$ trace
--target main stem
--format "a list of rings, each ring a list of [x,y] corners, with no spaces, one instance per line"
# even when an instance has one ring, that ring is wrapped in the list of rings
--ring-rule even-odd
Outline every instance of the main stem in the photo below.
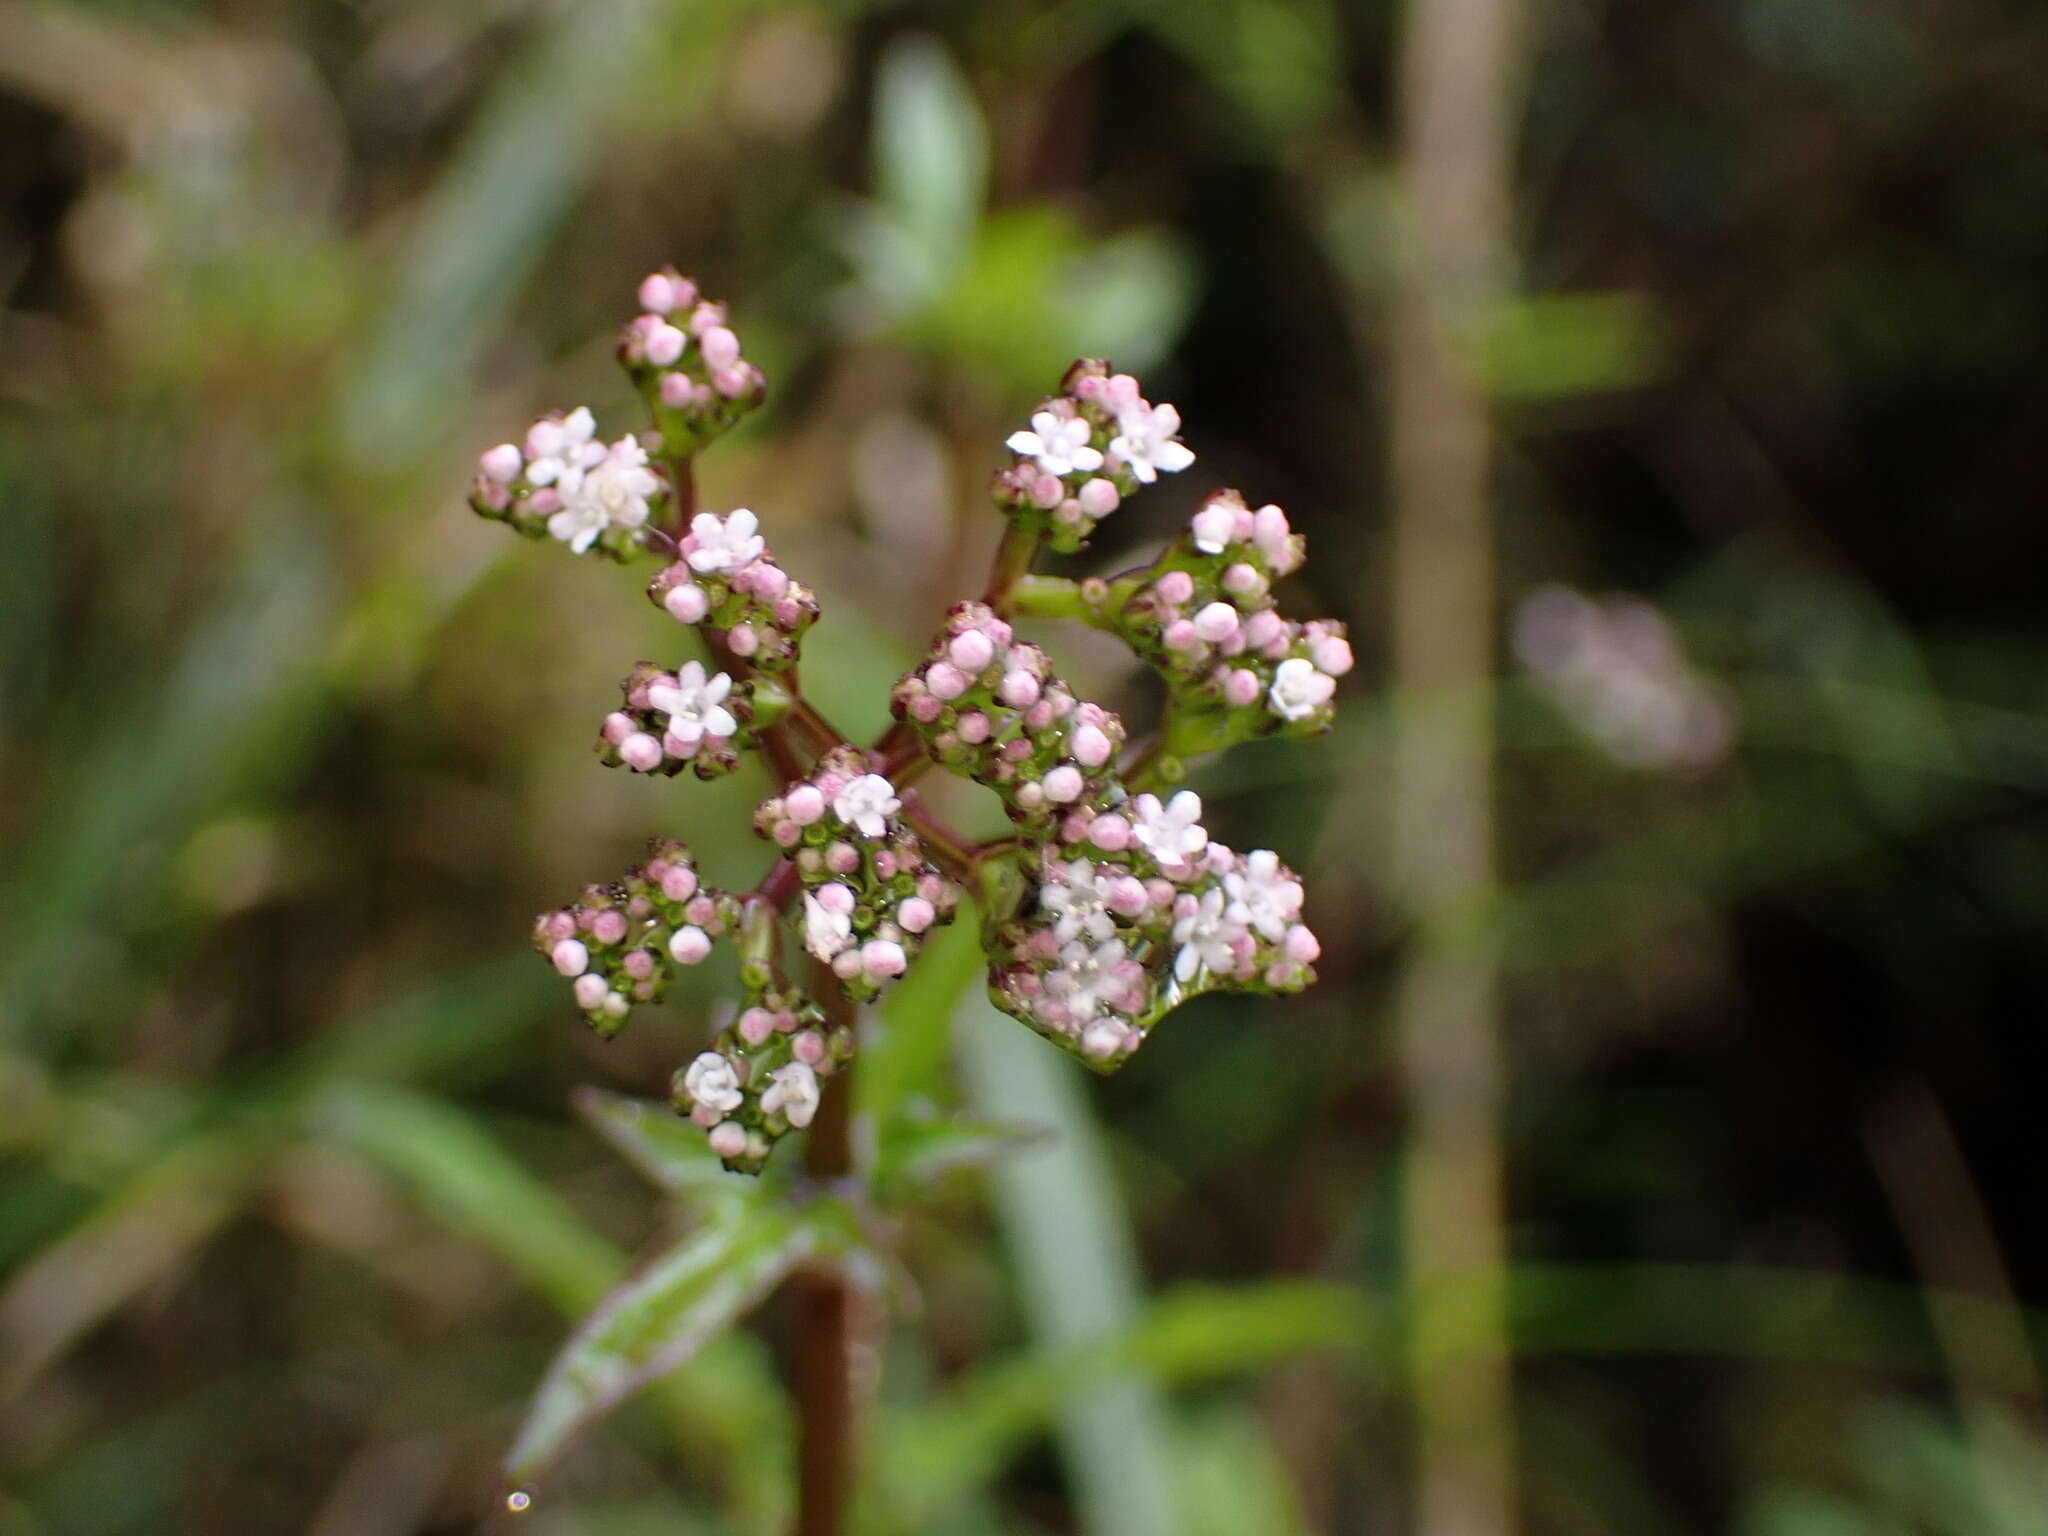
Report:
[[[793,1370],[798,1422],[798,1509],[794,1536],[841,1536],[845,1532],[856,1471],[861,1382],[868,1373],[859,1355],[865,1300],[841,1266],[820,1266],[802,1271],[794,1280],[796,1350]],[[851,1173],[851,1067],[843,1067],[831,1078],[805,1142],[806,1173],[818,1181],[839,1181]],[[833,1027],[852,1023],[852,1005],[828,966],[813,963],[812,986]]]
[[[1414,935],[1396,997],[1409,1122],[1403,1217],[1411,1321],[1410,1350],[1418,1536],[1504,1536],[1515,1528],[1515,1452],[1506,1291],[1499,973],[1484,924],[1495,886],[1493,741],[1494,565],[1490,503],[1493,428],[1479,360],[1505,286],[1512,69],[1521,0],[1409,0],[1400,56],[1401,170],[1407,223],[1392,324],[1393,658],[1398,706],[1393,805],[1395,874]]]

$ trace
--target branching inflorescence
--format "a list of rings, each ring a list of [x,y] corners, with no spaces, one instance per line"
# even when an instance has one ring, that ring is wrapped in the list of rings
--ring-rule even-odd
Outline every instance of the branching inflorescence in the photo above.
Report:
[[[965,898],[982,907],[991,996],[1000,1007],[1101,1071],[1125,1061],[1170,1009],[1203,991],[1293,992],[1311,982],[1319,942],[1302,920],[1302,882],[1267,849],[1241,854],[1208,837],[1199,796],[1177,786],[1188,760],[1263,735],[1311,736],[1329,728],[1336,682],[1353,664],[1343,624],[1284,619],[1271,591],[1305,556],[1281,509],[1218,490],[1152,564],[1112,577],[1074,581],[1030,574],[1039,550],[1073,551],[1136,490],[1193,464],[1174,407],[1145,401],[1136,379],[1082,360],[1012,437],[992,495],[1008,522],[985,593],[951,609],[926,658],[893,689],[894,726],[866,750],[847,740],[802,697],[798,662],[818,602],[776,562],[752,510],[699,511],[694,504],[693,458],[762,401],[765,385],[717,305],[671,269],[646,278],[618,353],[652,415],[652,430],[605,440],[588,409],[552,414],[482,456],[471,496],[476,511],[525,533],[624,562],[646,554],[669,557],[647,590],[658,607],[702,636],[703,659],[636,665],[599,734],[602,761],[646,774],[722,775],[756,752],[780,788],[757,808],[754,827],[780,854],[758,886],[745,894],[708,888],[681,842],[657,838],[647,863],[536,920],[535,945],[569,982],[586,1020],[607,1036],[722,940],[737,945],[742,998],[729,1026],[674,1077],[673,1099],[731,1168],[758,1171],[781,1136],[810,1125],[828,1077],[852,1056],[853,1033],[784,971],[786,932],[848,998],[868,1002],[901,976]],[[1166,705],[1159,731],[1134,743],[1116,713],[1078,696],[1011,621],[1024,617],[1074,619],[1118,636],[1165,681]],[[1014,835],[979,845],[948,829],[917,797],[915,780],[936,765],[989,788],[1014,822]]]

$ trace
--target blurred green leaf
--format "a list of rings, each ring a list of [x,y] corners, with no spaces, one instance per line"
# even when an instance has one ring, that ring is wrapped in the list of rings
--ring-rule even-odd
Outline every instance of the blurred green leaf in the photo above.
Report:
[[[841,1203],[824,1198],[799,1206],[775,1200],[771,1191],[730,1194],[713,1208],[702,1225],[611,1292],[560,1352],[539,1390],[506,1463],[509,1476],[528,1479],[556,1455],[571,1436],[649,1382],[681,1366],[764,1297],[799,1264],[822,1254],[845,1251],[857,1240],[853,1218]]]
[[[964,901],[955,920],[931,938],[915,967],[884,997],[865,1031],[859,1070],[852,1078],[855,1111],[868,1125],[870,1137],[884,1138],[895,1123],[920,1108],[927,1109],[948,1098],[953,1016],[964,994],[982,978],[986,964],[981,947],[979,910]]]
[[[873,1180],[879,1198],[886,1200],[906,1186],[927,1182],[957,1168],[988,1164],[1046,1138],[1045,1128],[1017,1123],[976,1120],[911,1108],[880,1127],[880,1143]]]
[[[873,148],[873,179],[878,202],[907,242],[919,281],[911,285],[930,293],[951,278],[964,257],[986,197],[989,161],[986,127],[971,88],[946,49],[929,35],[905,34],[888,45],[877,70]]]
[[[638,1171],[666,1193],[684,1198],[753,1185],[756,1178],[773,1180],[775,1169],[789,1166],[786,1158],[758,1176],[731,1173],[711,1150],[703,1130],[664,1103],[622,1096],[585,1086],[575,1091],[572,1102],[580,1115]]]
[[[1531,295],[1515,298],[1501,306],[1487,341],[1486,373],[1493,393],[1507,400],[1531,402],[1643,387],[1665,371],[1667,348],[1653,312],[1640,296],[1624,293]]]
[[[1144,372],[1162,359],[1188,323],[1197,294],[1198,266],[1185,244],[1163,231],[1143,229],[1120,234],[1069,260],[1052,307],[1065,320],[1069,349],[1077,354],[1107,357],[1125,371]]]

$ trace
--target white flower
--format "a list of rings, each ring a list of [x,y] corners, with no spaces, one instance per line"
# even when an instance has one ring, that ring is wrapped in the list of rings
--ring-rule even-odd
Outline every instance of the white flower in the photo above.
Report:
[[[712,513],[699,513],[692,520],[690,531],[696,546],[687,556],[689,566],[700,574],[735,569],[746,565],[761,555],[765,546],[757,532],[759,519],[749,510],[741,507],[722,519]]]
[[[1168,403],[1153,407],[1139,400],[1119,415],[1119,434],[1111,443],[1111,452],[1130,468],[1139,481],[1149,484],[1155,481],[1160,473],[1179,473],[1195,461],[1192,451],[1174,438],[1181,425],[1177,409]]]
[[[707,677],[703,664],[692,660],[681,667],[674,686],[659,684],[649,687],[647,695],[650,708],[667,717],[667,733],[692,752],[706,736],[730,737],[737,732],[737,720],[723,704],[732,687],[732,677],[722,672]]]
[[[1297,657],[1283,660],[1277,668],[1268,696],[1270,706],[1275,713],[1290,721],[1298,721],[1313,714],[1329,702],[1336,687],[1336,679],[1318,671],[1310,660]]]
[[[866,837],[879,838],[886,834],[886,819],[902,807],[888,778],[874,774],[867,774],[854,779],[841,790],[833,802],[834,812],[841,821],[856,828]]]
[[[851,920],[848,914],[830,910],[813,895],[807,892],[804,897],[804,931],[806,950],[820,960],[829,961],[850,946],[851,940]]]
[[[1247,856],[1241,870],[1234,870],[1224,875],[1222,884],[1229,897],[1228,916],[1232,921],[1250,926],[1271,942],[1280,942],[1289,926],[1299,919],[1304,896],[1302,884],[1280,865],[1276,852],[1258,849]]]
[[[793,1061],[771,1073],[769,1085],[762,1094],[761,1107],[764,1114],[784,1116],[792,1127],[800,1130],[809,1126],[819,1105],[820,1090],[816,1074],[810,1066],[800,1061]]]
[[[1046,995],[1066,1011],[1068,1028],[1076,1030],[1115,1006],[1127,993],[1128,950],[1121,940],[1108,940],[1092,947],[1078,939],[1062,948],[1059,968],[1048,973],[1045,979]]]
[[[583,472],[605,458],[605,445],[595,439],[595,420],[588,407],[578,407],[560,421],[544,420],[535,423],[528,433],[526,475],[531,486],[559,485],[566,491],[581,479]]]
[[[1152,794],[1139,795],[1133,804],[1133,836],[1167,871],[1184,868],[1208,846],[1208,834],[1200,823],[1202,804],[1198,794],[1183,789],[1164,805]]]
[[[1116,928],[1108,909],[1106,882],[1097,878],[1096,866],[1083,857],[1062,866],[1050,862],[1040,892],[1041,907],[1054,916],[1054,935],[1063,944],[1084,936],[1097,941],[1109,938]]]
[[[1078,417],[1064,418],[1051,412],[1038,412],[1031,417],[1031,430],[1020,430],[1006,439],[1006,445],[1015,453],[1033,458],[1040,470],[1049,475],[1063,477],[1074,472],[1095,470],[1103,464],[1103,455],[1090,445],[1091,427],[1087,421]]]
[[[695,1103],[721,1114],[729,1113],[740,1106],[743,1101],[738,1076],[731,1062],[716,1051],[705,1051],[693,1060],[684,1076],[684,1091]]]
[[[1179,946],[1174,965],[1174,976],[1183,983],[1192,980],[1202,966],[1217,976],[1227,976],[1236,969],[1237,958],[1232,945],[1244,935],[1243,919],[1226,910],[1224,890],[1213,887],[1202,895],[1195,911],[1177,921],[1172,932],[1173,942]]]
[[[556,485],[564,505],[548,519],[549,534],[569,544],[575,553],[583,553],[610,527],[635,529],[647,522],[650,498],[659,490],[660,480],[648,466],[646,452],[631,435],[620,439],[607,450],[597,444],[599,456],[591,467],[564,469]]]

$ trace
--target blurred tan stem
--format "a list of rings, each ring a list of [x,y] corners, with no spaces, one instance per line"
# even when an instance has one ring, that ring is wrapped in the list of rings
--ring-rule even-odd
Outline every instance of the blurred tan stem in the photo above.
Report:
[[[1496,885],[1492,703],[1495,596],[1491,509],[1492,422],[1481,367],[1483,337],[1505,288],[1512,61],[1520,24],[1518,0],[1410,0],[1399,58],[1400,167],[1405,225],[1392,320],[1393,666],[1397,699],[1393,850],[1399,891],[1413,935],[1397,1002],[1409,1126],[1403,1229],[1411,1307],[1409,1371],[1414,1413],[1415,1521],[1419,1536],[1496,1536],[1515,1527],[1514,1437],[1505,1277],[1500,990],[1495,953],[1479,934]]]

